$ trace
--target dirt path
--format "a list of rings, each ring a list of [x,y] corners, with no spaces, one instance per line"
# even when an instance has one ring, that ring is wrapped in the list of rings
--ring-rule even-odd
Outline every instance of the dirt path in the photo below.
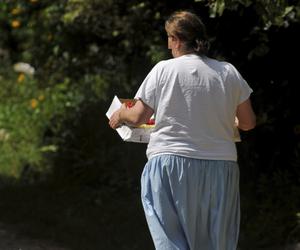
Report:
[[[37,239],[31,239],[27,237],[18,234],[18,233],[14,232],[14,229],[2,223],[0,223],[0,250],[71,250],[66,248],[60,247],[53,243],[45,240]],[[283,247],[279,247],[260,249],[261,250],[300,250],[300,243],[296,244],[295,244]]]
[[[17,233],[13,232],[13,230],[7,226],[1,223],[0,224],[0,250],[68,250],[70,249],[63,248],[56,246],[50,242],[44,241],[46,240],[31,239],[17,234]]]

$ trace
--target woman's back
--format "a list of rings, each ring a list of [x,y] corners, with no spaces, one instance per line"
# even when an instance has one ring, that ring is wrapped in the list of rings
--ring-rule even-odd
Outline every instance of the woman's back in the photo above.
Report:
[[[234,142],[234,121],[237,105],[249,97],[251,90],[239,74],[231,64],[211,59],[207,57],[200,57],[194,54],[188,54],[183,56],[158,63],[153,69],[145,80],[136,96],[139,96],[141,91],[147,91],[148,96],[155,95],[155,101],[152,105],[154,108],[156,116],[156,128],[151,137],[147,152],[149,158],[158,154],[174,154],[203,159],[230,160],[236,160],[236,150]],[[143,89],[143,85],[148,86]]]

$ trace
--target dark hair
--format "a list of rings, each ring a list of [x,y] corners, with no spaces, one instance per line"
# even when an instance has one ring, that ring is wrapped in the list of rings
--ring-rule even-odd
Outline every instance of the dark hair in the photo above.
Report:
[[[207,38],[205,26],[199,17],[195,14],[191,12],[187,11],[176,11],[166,20],[165,24],[165,28],[168,34],[176,37],[181,40],[184,44],[187,51],[193,49],[195,53],[200,55],[207,54],[209,47],[209,43]]]

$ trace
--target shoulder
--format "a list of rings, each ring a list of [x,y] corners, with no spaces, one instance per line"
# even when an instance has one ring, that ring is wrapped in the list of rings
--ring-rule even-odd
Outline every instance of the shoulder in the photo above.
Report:
[[[229,62],[213,58],[212,58],[205,56],[204,58],[203,56],[203,61],[209,65],[213,67],[218,68],[225,70],[230,70],[231,64]]]
[[[173,69],[176,64],[176,59],[172,58],[173,59],[162,60],[160,61],[156,64],[155,65],[152,69],[152,72],[155,73],[162,73],[166,71],[171,70],[172,67]]]
[[[227,75],[234,71],[234,66],[230,63],[226,61],[221,60],[208,57],[203,57],[203,61],[208,67],[209,68],[214,71],[218,74],[226,78]]]
[[[241,75],[238,69],[231,63],[227,61],[218,60],[216,59],[212,59],[210,58],[211,61],[215,66],[218,70],[220,72],[225,76],[228,77],[236,77],[241,78]]]
[[[235,82],[240,84],[240,83],[245,81],[243,77],[239,71],[232,63],[225,61],[220,61],[220,65],[222,66],[222,74],[226,80],[226,81]]]
[[[228,76],[234,77],[240,80],[240,79],[244,79],[243,78],[241,75],[241,74],[237,68],[232,64],[228,62],[226,62],[225,68],[227,72],[226,72]]]
[[[172,65],[177,61],[176,58],[172,58],[170,59],[162,60],[158,62],[155,66],[155,67],[160,68],[165,68],[171,65]]]
[[[225,73],[234,75],[238,75],[240,74],[237,68],[231,63],[227,61],[222,60],[212,59],[210,57],[210,60],[215,64],[219,66],[217,67],[220,67]]]

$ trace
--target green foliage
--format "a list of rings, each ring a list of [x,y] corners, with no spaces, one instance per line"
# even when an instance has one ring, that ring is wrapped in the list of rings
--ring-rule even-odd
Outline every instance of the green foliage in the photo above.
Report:
[[[38,68],[37,74],[41,77],[45,76],[62,80],[65,76],[76,79],[92,74],[111,75],[112,70],[119,73],[119,77],[125,76],[132,66],[125,63],[130,60],[134,62],[147,57],[155,62],[163,57],[163,52],[160,31],[152,28],[161,22],[160,12],[154,7],[152,11],[148,2],[137,3],[135,2],[123,3],[116,1],[90,0],[86,1],[72,1],[18,1],[14,2],[6,1],[2,4],[6,11],[0,18],[0,22],[6,30],[7,39],[1,42],[3,48],[7,48],[11,54],[11,58],[30,63]],[[122,86],[128,84],[135,84],[133,79],[122,80]],[[14,43],[18,49],[13,48]]]
[[[7,74],[3,75],[1,82],[2,89],[1,96],[1,111],[2,115],[1,132],[2,144],[1,173],[7,175],[18,177],[23,174],[24,169],[47,171],[49,163],[49,151],[55,159],[63,152],[75,159],[75,155],[68,152],[77,152],[82,155],[75,145],[66,145],[65,140],[71,141],[77,135],[75,129],[82,114],[89,107],[104,100],[110,101],[111,97],[115,94],[126,96],[132,95],[133,86],[137,85],[141,78],[139,74],[144,75],[150,66],[145,67],[145,59],[154,64],[165,56],[161,45],[160,30],[148,32],[151,28],[149,20],[160,23],[160,14],[158,10],[150,10],[150,3],[124,3],[113,1],[31,1],[3,1],[1,5],[2,11],[0,17],[0,29],[6,39],[0,40],[1,58],[4,62],[2,72],[9,71],[13,62],[24,61],[34,66],[36,70],[33,78],[25,75]],[[77,170],[63,166],[65,172]],[[69,151],[61,151],[60,146],[65,146]],[[133,62],[128,65],[127,61]]]
[[[23,73],[11,73],[8,78],[2,76],[0,82],[2,90],[0,94],[0,129],[1,133],[0,140],[0,150],[1,154],[0,163],[0,168],[1,174],[19,178],[22,172],[24,166],[30,166],[36,171],[47,171],[43,165],[46,161],[43,161],[43,154],[47,152],[54,152],[58,149],[56,144],[48,144],[44,140],[44,133],[49,127],[53,130],[59,129],[59,123],[53,123],[52,119],[64,119],[68,111],[75,108],[82,101],[83,95],[78,91],[68,89],[70,85],[70,80],[66,79],[53,87],[41,88],[38,83],[34,78]]]
[[[236,11],[241,10],[241,6],[248,8],[254,8],[261,22],[261,26],[265,29],[269,29],[272,25],[277,26],[288,26],[292,22],[298,22],[299,18],[299,2],[296,4],[291,4],[287,1],[281,0],[272,1],[274,0],[263,0],[259,1],[243,0],[215,0],[211,1],[199,0],[195,0],[195,2],[199,2],[208,3],[210,12],[210,17],[214,18],[217,16],[222,16],[225,10]]]

